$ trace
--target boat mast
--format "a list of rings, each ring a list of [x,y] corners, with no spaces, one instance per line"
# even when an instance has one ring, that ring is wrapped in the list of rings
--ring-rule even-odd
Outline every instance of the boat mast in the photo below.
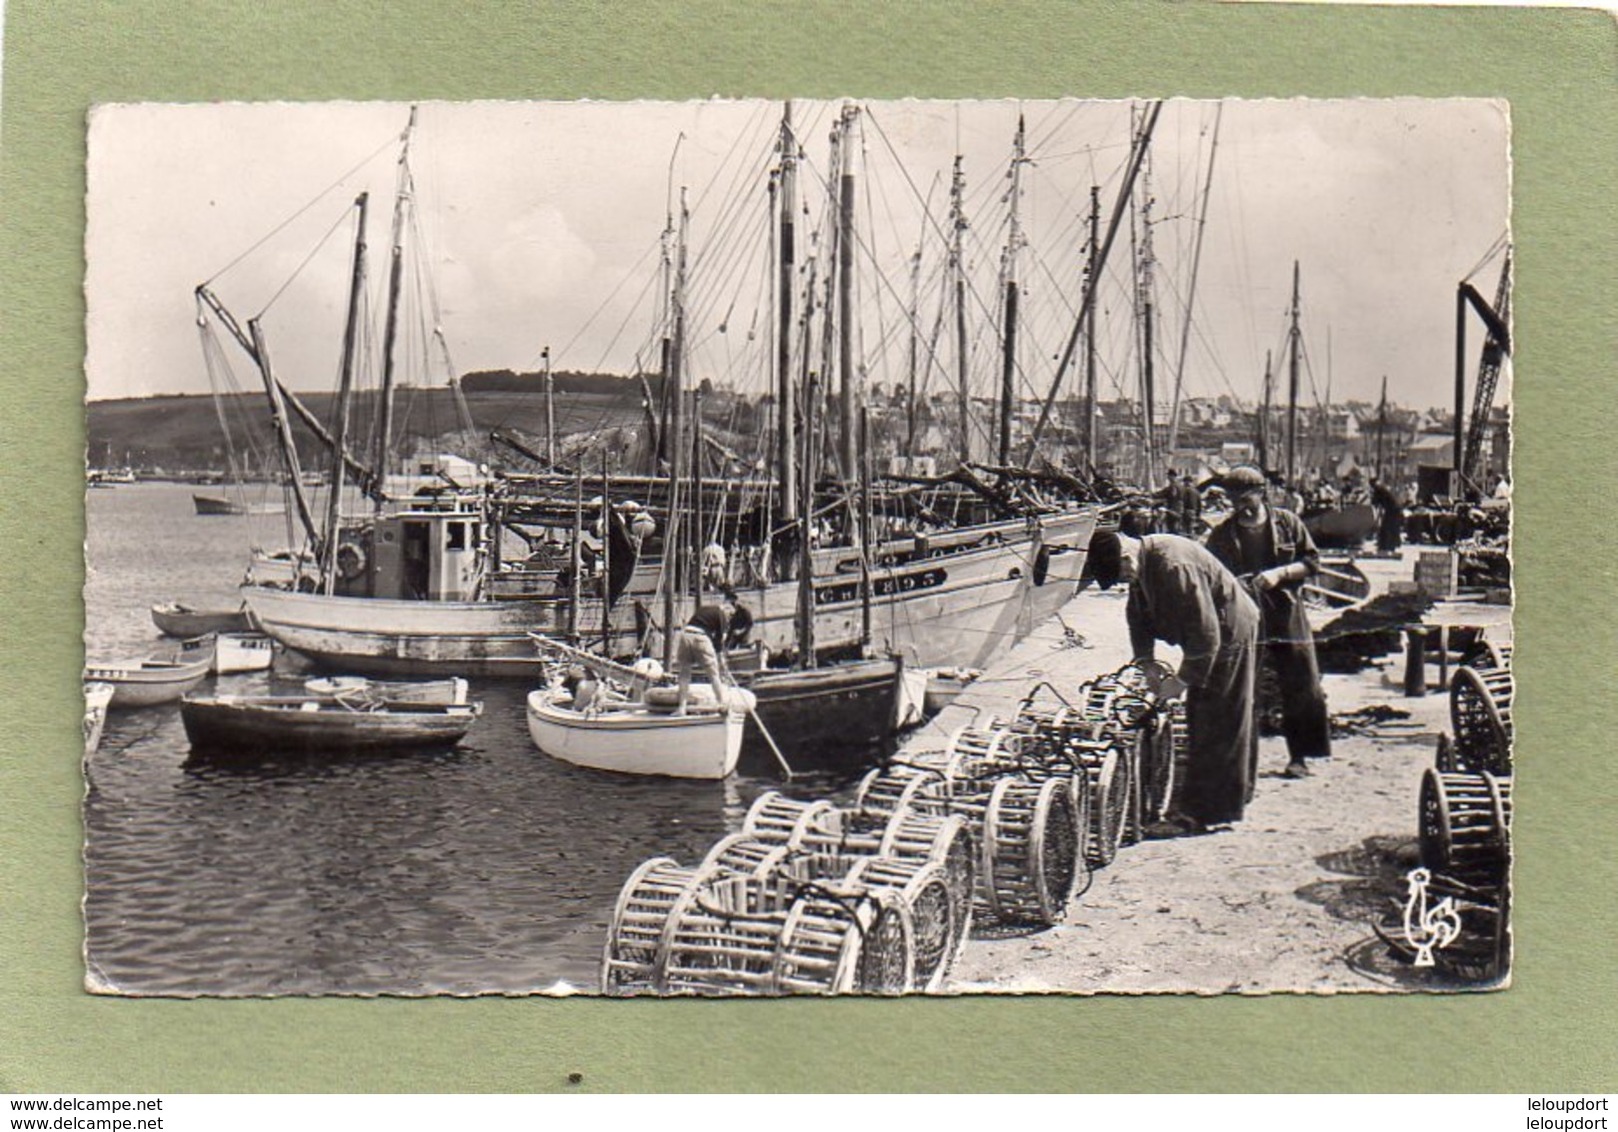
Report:
[[[859,108],[846,103],[839,119],[839,215],[836,238],[837,257],[838,361],[840,380],[839,413],[841,430],[840,445],[840,465],[845,484],[858,478],[856,442],[857,415],[855,405],[859,398],[859,379],[854,367],[852,344],[855,183],[853,167],[853,131]]]
[[[1096,256],[1096,270],[1091,273],[1072,332],[1068,339],[1037,422],[1025,445],[1023,463],[1031,464],[1034,452],[1060,390],[1063,377],[1072,360],[1080,335],[1089,321],[1099,282],[1099,269],[1104,264],[1115,237],[1138,172],[1147,150],[1163,104],[1159,101],[1153,104],[1134,140],[1130,161],[1121,185],[1106,235]]]
[[[272,420],[276,427],[288,479],[300,520],[308,538],[312,552],[318,556],[323,554],[323,542],[313,516],[310,502],[304,490],[301,468],[295,441],[282,397],[282,387],[274,374],[266,340],[257,318],[248,320],[248,330],[251,336],[251,353],[261,373],[270,405]]]
[[[964,187],[963,157],[958,153],[954,159],[951,188],[951,219],[952,237],[948,264],[953,283],[956,342],[957,386],[959,401],[959,459],[962,465],[971,461],[969,369],[968,362],[964,258],[964,234],[968,226],[963,207]]]
[[[664,446],[669,464],[669,503],[664,541],[663,569],[664,609],[664,662],[666,667],[673,663],[675,595],[682,572],[680,509],[678,503],[684,452],[683,437],[684,417],[681,393],[684,328],[684,291],[686,279],[686,237],[689,218],[684,188],[679,199],[681,214],[678,245],[674,256],[673,287],[670,296],[671,325],[666,343],[663,401],[665,413],[671,417],[663,431]]]
[[[1258,432],[1259,454],[1259,468],[1267,474],[1272,470],[1270,464],[1271,452],[1270,433],[1272,418],[1273,364],[1273,352],[1267,349],[1263,386],[1263,400]]]
[[[383,351],[383,365],[380,396],[380,417],[377,428],[374,467],[378,481],[385,484],[387,471],[394,411],[393,397],[399,310],[403,280],[403,245],[406,216],[412,196],[412,182],[409,164],[409,146],[416,122],[417,108],[412,105],[401,143],[390,242],[390,265]],[[375,500],[376,510],[382,510],[384,492],[378,491]]]
[[[1142,435],[1143,485],[1150,491],[1155,482],[1156,448],[1155,440],[1154,327],[1154,303],[1153,299],[1154,263],[1151,210],[1152,204],[1149,163],[1144,163],[1140,174],[1139,217],[1141,234],[1137,276],[1138,295],[1137,299],[1140,333],[1140,370],[1142,405]]]
[[[1378,426],[1375,465],[1375,469],[1378,479],[1383,478],[1384,468],[1384,441],[1387,425],[1387,377],[1383,374],[1378,414]]]
[[[1019,291],[1017,268],[1018,253],[1024,241],[1019,214],[1021,170],[1025,162],[1025,119],[1020,113],[1009,172],[1009,233],[1003,257],[1004,319],[999,431],[998,462],[1001,467],[1009,466],[1011,456],[1011,430],[1014,407],[1017,326]]]
[[[1289,395],[1286,449],[1285,480],[1288,488],[1294,488],[1296,484],[1297,401],[1299,392],[1300,372],[1299,290],[1300,278],[1300,263],[1295,260],[1290,323],[1288,337],[1289,359]]]
[[[1086,475],[1093,475],[1097,465],[1097,355],[1095,334],[1096,304],[1086,299],[1084,330],[1086,346],[1084,410],[1087,466]],[[1091,295],[1096,286],[1100,263],[1098,255],[1099,209],[1099,186],[1092,185],[1089,225],[1089,246],[1084,281],[1085,296]]]
[[[344,458],[350,415],[354,367],[358,346],[358,321],[364,294],[368,193],[361,193],[355,201],[357,212],[355,247],[347,318],[344,333],[338,395],[338,417],[335,448],[328,499],[323,577],[325,594],[335,593],[337,547],[340,540],[339,526],[341,497],[344,484]]]
[[[783,520],[789,523],[799,517],[797,482],[798,460],[795,432],[797,408],[792,371],[791,340],[793,333],[793,277],[795,268],[796,172],[797,161],[796,144],[791,125],[791,104],[788,100],[783,111],[780,142],[779,211],[778,332],[776,366],[777,434],[777,463],[780,476],[780,495]]]
[[[1179,351],[1170,416],[1168,450],[1172,458],[1178,449],[1179,416],[1185,366],[1192,320],[1192,311],[1200,265],[1218,139],[1223,107],[1222,101],[1217,107],[1209,155],[1209,163],[1203,188],[1200,214],[1198,218],[1186,304],[1186,310]]]
[[[546,442],[546,462],[551,469],[556,468],[556,438],[554,378],[552,370],[550,349],[548,345],[542,349],[541,359],[543,367],[545,402]]]

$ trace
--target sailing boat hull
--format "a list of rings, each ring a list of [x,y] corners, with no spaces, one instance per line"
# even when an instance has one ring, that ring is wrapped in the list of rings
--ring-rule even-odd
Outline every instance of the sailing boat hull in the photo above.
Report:
[[[850,771],[871,763],[895,730],[902,662],[894,657],[821,666],[814,669],[759,673],[746,682],[757,699],[755,718],[749,718],[742,736],[741,770],[774,774],[779,768],[764,732],[768,733],[794,771]]]
[[[967,548],[911,555],[907,561],[872,571],[869,646],[926,667],[957,665],[977,667],[1051,616],[1075,594],[1096,516],[1087,509],[1045,518],[1040,524],[1000,523],[975,532]],[[411,601],[321,595],[247,586],[241,591],[257,625],[279,642],[325,668],[372,677],[455,675],[533,677],[539,663],[528,634],[568,635],[566,599],[473,602]],[[815,643],[818,651],[852,647],[864,642],[864,609],[858,573],[844,571],[816,578]],[[784,581],[738,591],[754,618],[753,636],[772,652],[795,652],[798,582]],[[609,649],[616,656],[638,652],[637,616],[626,599],[615,609]],[[581,610],[579,630],[598,638],[599,606]]]

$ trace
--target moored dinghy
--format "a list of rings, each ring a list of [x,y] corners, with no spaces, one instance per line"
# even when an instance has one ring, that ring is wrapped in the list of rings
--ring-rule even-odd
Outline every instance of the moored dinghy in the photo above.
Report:
[[[536,690],[527,697],[527,716],[530,734],[538,750],[562,761],[589,768],[630,774],[718,780],[733,773],[740,755],[744,721],[755,700],[745,689],[731,689],[731,699],[721,706],[693,686],[689,714],[673,715],[670,705],[651,705],[644,702],[609,702],[598,709],[580,710],[573,706],[573,694],[558,686]]]
[[[248,632],[226,632],[218,634],[215,640],[215,672],[221,675],[269,670],[273,663],[274,643],[266,634]]]
[[[469,684],[465,679],[457,677],[434,680],[408,681],[373,680],[362,676],[313,677],[304,682],[305,691],[311,695],[325,698],[354,700],[364,698],[382,702],[433,704],[446,706],[465,705],[468,701]]]
[[[247,631],[251,628],[249,616],[244,602],[234,608],[201,609],[178,601],[153,605],[150,612],[154,624],[164,635],[180,638],[196,638],[210,633]]]
[[[328,751],[335,752],[371,752],[396,748],[449,747],[461,740],[481,712],[481,704],[446,705],[414,703],[346,704],[337,700],[305,696],[214,696],[186,696],[181,703],[181,717],[193,751],[214,754]]]
[[[114,708],[142,707],[174,702],[195,688],[209,673],[214,655],[210,649],[207,654],[194,659],[171,660],[152,658],[87,664],[84,675],[85,681],[110,684],[114,689],[108,706]]]
[[[84,685],[85,710],[83,728],[86,755],[93,753],[99,746],[105,722],[106,713],[114,692],[113,685],[102,682],[91,682]]]

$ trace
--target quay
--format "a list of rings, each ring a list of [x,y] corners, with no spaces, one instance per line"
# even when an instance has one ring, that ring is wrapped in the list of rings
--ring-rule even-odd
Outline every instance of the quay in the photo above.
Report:
[[[1257,791],[1243,821],[1227,831],[1127,845],[1071,902],[1061,923],[1036,931],[980,930],[971,937],[943,989],[945,993],[1351,992],[1443,986],[1443,976],[1396,961],[1371,928],[1404,893],[1404,874],[1417,863],[1418,793],[1423,771],[1432,766],[1439,735],[1449,729],[1449,697],[1436,686],[1437,658],[1427,665],[1427,695],[1404,695],[1405,658],[1397,651],[1357,673],[1323,675],[1335,732],[1333,758],[1306,779],[1283,778],[1287,750],[1280,735],[1261,737]],[[944,748],[955,730],[1014,715],[1017,704],[1042,680],[1071,700],[1081,684],[1130,661],[1123,588],[1105,592],[1087,589],[985,672],[951,705],[906,740],[897,757]],[[1467,601],[1438,601],[1422,619],[1426,625],[1485,625],[1492,640],[1509,642],[1510,608]],[[1418,546],[1396,559],[1360,559],[1375,595],[1412,576]],[[1176,651],[1159,646],[1159,657],[1176,662]]]

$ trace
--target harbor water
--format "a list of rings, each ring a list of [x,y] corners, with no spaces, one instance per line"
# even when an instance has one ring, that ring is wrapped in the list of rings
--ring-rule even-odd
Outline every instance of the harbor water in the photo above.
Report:
[[[85,761],[86,960],[91,988],[117,993],[166,995],[475,994],[594,988],[608,921],[622,883],[641,861],[662,854],[692,864],[721,836],[736,829],[753,799],[780,781],[742,776],[720,783],[619,776],[572,767],[537,752],[527,734],[522,681],[472,681],[484,714],[454,750],[377,756],[272,757],[226,763],[200,761],[190,754],[177,704],[110,712],[99,750]],[[198,606],[234,606],[250,546],[286,544],[284,516],[197,516],[188,485],[143,483],[87,492],[86,653],[93,660],[139,657],[168,649],[149,618],[151,605],[176,599]],[[306,674],[291,657],[278,656],[273,673],[213,678],[200,689],[239,693],[296,692]],[[789,793],[838,797],[850,783],[794,781]]]

